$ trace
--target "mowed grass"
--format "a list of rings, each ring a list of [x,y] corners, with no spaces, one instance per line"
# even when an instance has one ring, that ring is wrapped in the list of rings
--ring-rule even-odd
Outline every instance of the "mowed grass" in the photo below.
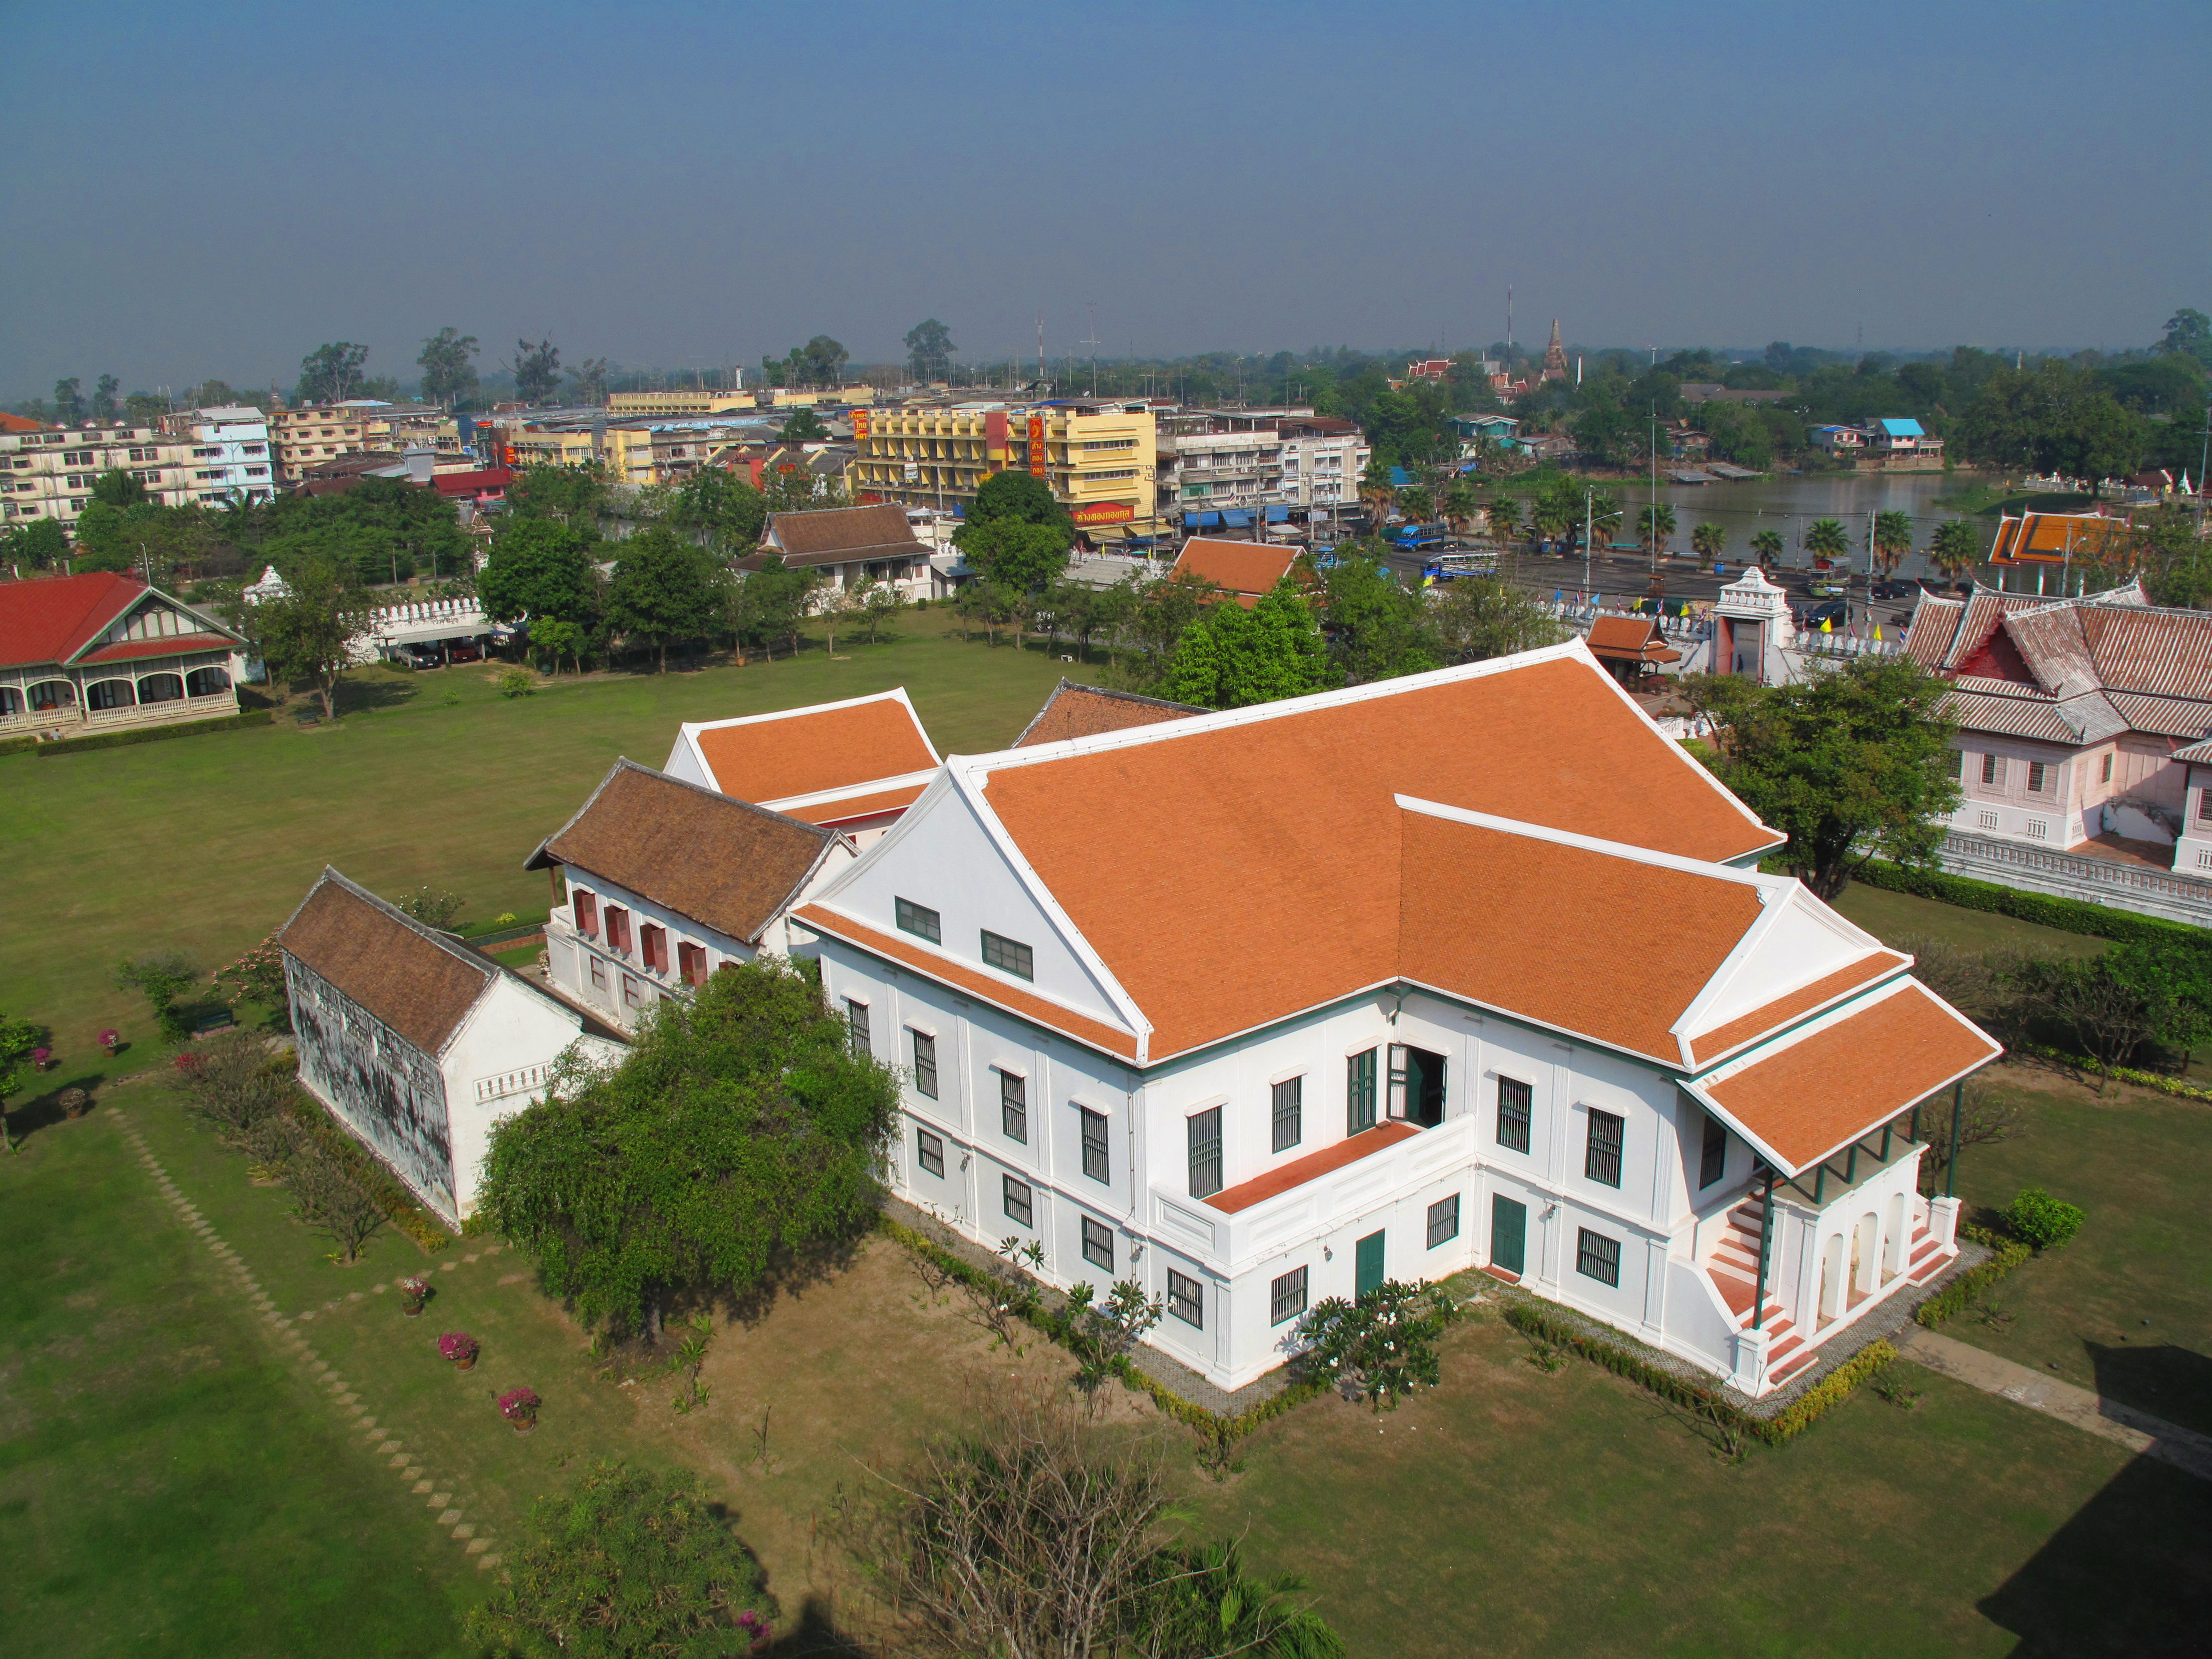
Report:
[[[20,1156],[0,1159],[0,1524],[8,1559],[0,1585],[0,1648],[28,1656],[282,1656],[369,1652],[430,1656],[459,1653],[458,1610],[480,1591],[477,1574],[390,1473],[341,1432],[341,1419],[287,1363],[208,1250],[161,1200],[109,1112],[35,1127]],[[138,1091],[132,1115],[153,1117]]]
[[[2059,956],[2094,956],[2108,949],[2110,941],[1854,882],[1836,901],[1834,908],[1853,922],[1887,942],[1902,935],[1919,933],[1947,940],[1961,951],[1979,952],[1999,947],[2018,948]]]
[[[532,697],[505,700],[491,688],[501,664],[414,673],[374,667],[348,676],[338,724],[301,730],[287,714],[275,726],[55,757],[0,757],[0,858],[9,926],[0,931],[0,1012],[51,1025],[58,1052],[82,1054],[104,1025],[138,1040],[151,1035],[143,1002],[112,987],[117,961],[153,948],[181,948],[206,971],[234,958],[283,921],[325,863],[389,896],[428,884],[462,894],[465,921],[544,909],[546,878],[521,869],[531,851],[574,812],[617,756],[664,764],[680,725],[905,688],[940,752],[980,752],[1005,746],[1030,720],[1061,675],[1095,678],[1095,668],[1058,662],[1048,651],[959,640],[948,613],[933,611],[902,619],[896,640],[872,645],[842,637],[836,659],[815,642],[796,658],[660,675],[622,673],[553,681]]]
[[[1223,1486],[1194,1484],[1198,1521],[1210,1532],[1240,1531],[1255,1567],[1303,1574],[1357,1659],[1459,1659],[1459,1656],[1775,1656],[1777,1659],[1954,1655],[2127,1656],[2196,1650],[2212,1601],[2212,1485],[1913,1366],[1898,1368],[1924,1397],[1908,1411],[1863,1391],[1792,1443],[1724,1465],[1685,1414],[1595,1366],[1577,1360],[1548,1375],[1530,1364],[1528,1346],[1493,1316],[1447,1337],[1443,1385],[1391,1414],[1325,1398],[1261,1431],[1247,1446],[1244,1473]]]
[[[2027,1262],[1947,1329],[1960,1339],[2199,1431],[2212,1432],[2212,1255],[2201,1220],[2206,1181],[2212,1176],[2212,1105],[2113,1084],[2106,1094],[2048,1072],[2007,1064],[1993,1073],[1996,1083],[2026,1106],[2021,1133],[2004,1142],[1966,1149],[1960,1157],[1959,1191],[1971,1204],[2001,1211],[2027,1186],[2039,1186],[2087,1212],[2076,1238]]]

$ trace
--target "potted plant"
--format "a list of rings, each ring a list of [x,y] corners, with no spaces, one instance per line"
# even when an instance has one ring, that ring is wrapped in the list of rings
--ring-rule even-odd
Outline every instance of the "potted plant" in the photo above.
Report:
[[[79,1086],[63,1090],[58,1098],[66,1117],[72,1120],[82,1117],[88,1111],[91,1103],[88,1092]]]
[[[418,1274],[400,1279],[396,1284],[403,1299],[403,1312],[405,1316],[415,1317],[422,1314],[425,1304],[432,1293],[432,1284],[427,1275]]]
[[[39,1045],[32,1049],[30,1057],[36,1071],[42,1073],[51,1068],[53,1063],[51,1048]]]
[[[542,1403],[540,1397],[526,1386],[522,1386],[498,1397],[497,1407],[501,1414],[513,1424],[518,1435],[531,1433],[535,1428],[538,1410]]]
[[[441,1336],[438,1346],[442,1356],[453,1363],[458,1370],[465,1371],[472,1369],[477,1362],[479,1348],[477,1340],[466,1333],[451,1333]]]
[[[116,1054],[121,1044],[120,1032],[112,1028],[101,1030],[97,1037],[100,1046],[112,1057]]]

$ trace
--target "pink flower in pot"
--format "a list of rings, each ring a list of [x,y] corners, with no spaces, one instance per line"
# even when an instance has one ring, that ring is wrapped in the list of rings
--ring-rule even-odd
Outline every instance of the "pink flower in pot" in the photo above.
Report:
[[[432,1293],[433,1286],[427,1275],[417,1274],[400,1279],[396,1283],[403,1298],[403,1312],[408,1317],[418,1316],[422,1311],[424,1304]]]
[[[438,1346],[442,1356],[455,1364],[457,1370],[465,1371],[472,1369],[477,1361],[479,1350],[477,1340],[466,1333],[451,1333],[441,1336]]]
[[[537,1413],[543,1401],[533,1391],[525,1385],[500,1396],[497,1401],[498,1410],[514,1425],[518,1434],[526,1434],[534,1429]]]
[[[99,1045],[112,1057],[121,1042],[119,1032],[113,1029],[105,1029],[99,1033],[98,1038]]]
[[[40,1046],[32,1048],[31,1057],[35,1069],[40,1072],[48,1069],[52,1062],[52,1051],[48,1047]]]

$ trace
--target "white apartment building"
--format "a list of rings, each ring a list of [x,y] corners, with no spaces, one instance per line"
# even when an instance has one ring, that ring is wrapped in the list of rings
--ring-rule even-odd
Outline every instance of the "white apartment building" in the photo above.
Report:
[[[171,436],[152,428],[113,422],[57,429],[0,434],[0,523],[46,517],[70,526],[91,499],[94,483],[104,472],[120,470],[140,481],[153,502],[182,507],[206,498],[192,438]]]
[[[1919,1105],[1997,1054],[1997,1046],[1911,977],[1910,963],[1757,860],[1781,840],[1671,743],[1578,642],[1352,690],[951,760],[887,833],[792,915],[816,939],[825,993],[862,1046],[908,1076],[893,1186],[973,1240],[1036,1242],[1052,1284],[1139,1282],[1167,1314],[1149,1340],[1228,1389],[1283,1364],[1316,1302],[1478,1267],[1585,1312],[1759,1395],[1791,1381],[1884,1300],[1929,1281],[1955,1257],[1956,1200],[1919,1194]]]
[[[276,491],[275,465],[267,416],[255,406],[243,405],[192,410],[166,416],[161,425],[169,436],[191,441],[188,460],[191,488],[203,501],[217,501],[233,495],[252,500],[269,500]]]
[[[1273,506],[1331,508],[1357,503],[1359,477],[1372,453],[1354,423],[1304,413],[1195,411],[1170,422],[1176,429],[1163,441],[1163,483],[1170,489],[1174,505],[1183,511],[1242,509]]]

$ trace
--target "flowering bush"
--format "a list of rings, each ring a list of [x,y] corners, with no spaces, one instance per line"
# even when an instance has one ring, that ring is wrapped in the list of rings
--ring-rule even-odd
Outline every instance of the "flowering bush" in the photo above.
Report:
[[[519,1387],[499,1397],[497,1402],[499,1412],[510,1421],[520,1423],[528,1421],[534,1418],[543,1401],[530,1388]]]
[[[202,1067],[203,1057],[198,1052],[188,1050],[176,1054],[173,1063],[177,1070],[188,1075],[197,1072]]]
[[[282,954],[273,934],[234,962],[215,971],[214,983],[226,994],[226,1005],[234,1009],[246,1000],[260,1003],[269,1009],[279,1029],[289,1029],[289,1000]]]
[[[757,1640],[768,1635],[772,1628],[769,1620],[759,1612],[749,1609],[738,1613],[735,1619],[736,1626],[748,1638]]]
[[[451,1333],[441,1336],[439,1348],[442,1357],[451,1361],[459,1362],[474,1358],[479,1351],[478,1343],[473,1336],[465,1333]]]
[[[106,1029],[99,1033],[98,1040],[100,1046],[112,1053],[120,1042],[120,1033],[113,1029]]]
[[[430,1295],[433,1285],[428,1276],[420,1274],[400,1279],[397,1283],[397,1286],[409,1309],[419,1309]]]
[[[46,1069],[52,1057],[52,1049],[45,1046],[37,1046],[31,1050],[30,1057],[36,1069],[41,1071]]]

